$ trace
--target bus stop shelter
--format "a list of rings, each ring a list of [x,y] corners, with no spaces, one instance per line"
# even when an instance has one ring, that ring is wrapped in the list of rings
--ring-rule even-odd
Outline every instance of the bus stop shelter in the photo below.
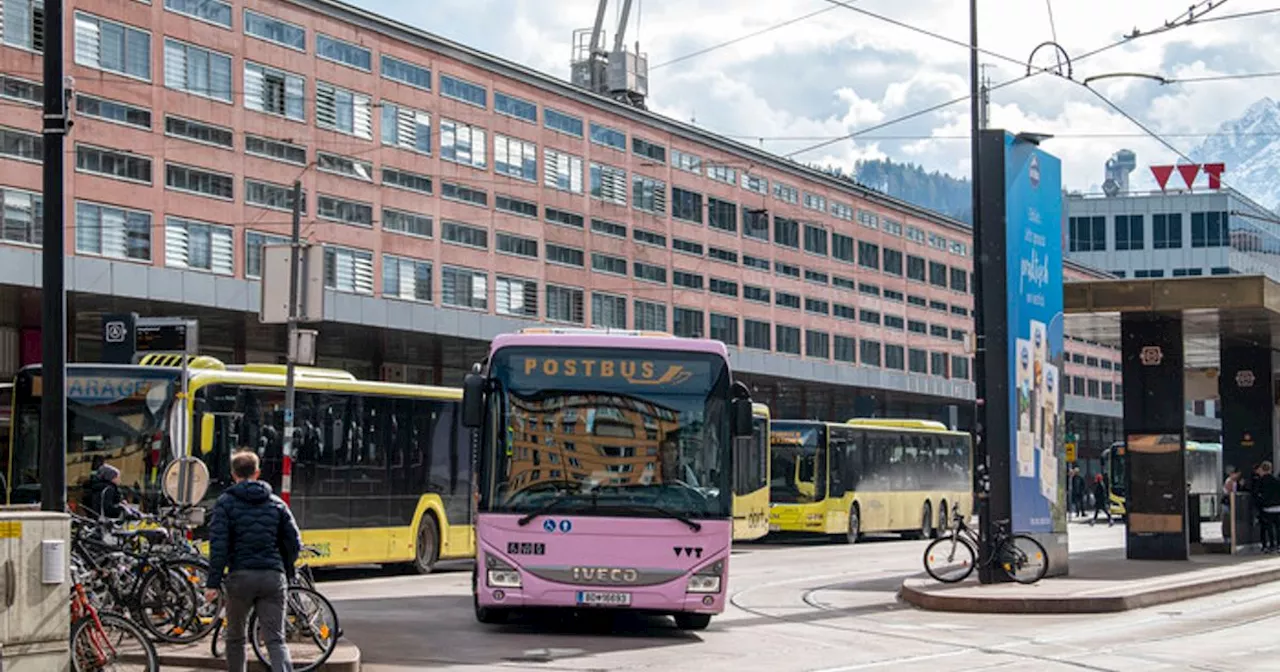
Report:
[[[1239,468],[1246,474],[1263,460],[1275,461],[1277,382],[1276,350],[1280,343],[1280,283],[1260,274],[1162,279],[1093,280],[1067,283],[1064,287],[1065,330],[1073,336],[1118,347],[1123,355],[1123,424],[1127,457],[1126,509],[1128,516],[1126,555],[1132,559],[1187,559],[1189,552],[1187,477],[1185,472],[1186,402],[1216,395],[1222,419],[1223,466]]]

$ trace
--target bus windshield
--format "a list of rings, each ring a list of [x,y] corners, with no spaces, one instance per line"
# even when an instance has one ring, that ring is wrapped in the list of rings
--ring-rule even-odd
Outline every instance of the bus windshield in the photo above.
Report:
[[[730,400],[729,374],[723,358],[699,353],[627,350],[513,348],[497,352],[490,368],[496,391],[490,397],[489,445],[494,448],[487,476],[488,493],[481,505],[493,512],[532,512],[546,507],[583,514],[652,516],[665,513],[707,518],[728,518],[731,504],[731,440],[728,409]]]
[[[772,458],[770,492],[771,501],[779,503],[808,503],[818,501],[825,495],[824,488],[819,486],[816,475],[822,473],[822,447],[824,427],[819,424],[793,424],[776,422],[772,425],[771,438],[771,448]]]
[[[153,489],[157,469],[167,447],[169,416],[178,386],[177,374],[174,370],[125,367],[89,367],[72,365],[67,370],[67,484],[73,501],[77,499],[76,493],[96,468],[105,462],[121,470],[121,484],[140,493],[146,493]],[[10,472],[10,503],[38,503],[40,491],[38,470],[41,416],[42,379],[38,367],[19,372],[15,392],[15,413]]]

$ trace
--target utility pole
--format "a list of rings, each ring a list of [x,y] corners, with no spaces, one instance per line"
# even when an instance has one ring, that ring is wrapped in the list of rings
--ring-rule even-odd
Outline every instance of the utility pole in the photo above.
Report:
[[[63,77],[63,0],[46,0],[44,4],[45,18],[43,65],[43,86],[44,100],[42,134],[43,157],[42,284],[42,356],[41,437],[38,469],[42,511],[66,511],[66,449],[65,438],[67,426],[66,379],[66,326],[64,192],[64,139],[68,126]]]
[[[291,486],[295,400],[295,370],[298,347],[298,304],[299,287],[298,277],[300,265],[300,222],[302,202],[302,182],[298,178],[294,183],[292,193],[291,241],[289,279],[289,301],[287,327],[286,380],[285,398],[281,496],[288,503],[292,490]]]
[[[990,487],[988,468],[987,437],[988,433],[986,387],[984,371],[986,351],[983,284],[980,269],[986,252],[983,246],[983,225],[981,205],[980,164],[979,152],[983,102],[983,94],[981,90],[978,45],[978,25],[977,0],[970,0],[970,38],[971,174],[972,200],[971,212],[973,235],[972,247],[975,272],[973,276],[975,343],[974,371],[975,389],[975,433],[974,437],[975,501],[979,510],[979,536],[982,542],[981,557],[989,557],[990,549],[986,548],[991,538],[991,518],[988,499]],[[980,580],[984,583],[990,582],[990,569],[985,565],[980,568]]]

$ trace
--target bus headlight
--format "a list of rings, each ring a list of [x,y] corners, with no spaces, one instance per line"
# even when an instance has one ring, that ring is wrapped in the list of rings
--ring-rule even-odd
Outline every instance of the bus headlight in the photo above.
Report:
[[[486,569],[486,584],[491,587],[518,588],[522,586],[519,572],[510,564],[491,554],[485,553]]]
[[[687,593],[720,593],[724,566],[724,560],[719,560],[704,567],[691,576],[688,581],[687,588]]]

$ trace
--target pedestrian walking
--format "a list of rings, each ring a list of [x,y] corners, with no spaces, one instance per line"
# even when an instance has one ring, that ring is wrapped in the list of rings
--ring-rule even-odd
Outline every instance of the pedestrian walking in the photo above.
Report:
[[[86,509],[93,515],[102,518],[116,520],[122,518],[125,514],[124,498],[120,487],[121,473],[119,469],[104,462],[94,471],[86,485],[82,505]]]
[[[1094,506],[1093,516],[1089,522],[1091,526],[1095,524],[1099,513],[1105,514],[1109,526],[1113,526],[1113,520],[1109,508],[1109,495],[1102,474],[1096,474],[1093,486]]]
[[[1269,461],[1264,461],[1259,465],[1254,494],[1259,508],[1259,519],[1262,542],[1262,552],[1267,553],[1273,553],[1280,552],[1280,480],[1273,475],[1273,464]]]
[[[1083,517],[1087,515],[1085,509],[1086,483],[1078,467],[1073,467],[1070,472],[1069,485],[1069,491],[1072,510],[1076,516]]]
[[[286,590],[301,548],[300,533],[288,506],[272,492],[270,485],[260,480],[260,465],[258,455],[249,451],[239,451],[232,456],[231,467],[234,484],[218,498],[211,517],[209,546],[211,566],[206,594],[207,599],[216,599],[219,589],[225,587],[226,631],[226,659],[228,672],[245,672],[246,618],[251,607],[255,610],[259,627],[264,637],[273,672],[292,672],[293,667],[284,640]]]

